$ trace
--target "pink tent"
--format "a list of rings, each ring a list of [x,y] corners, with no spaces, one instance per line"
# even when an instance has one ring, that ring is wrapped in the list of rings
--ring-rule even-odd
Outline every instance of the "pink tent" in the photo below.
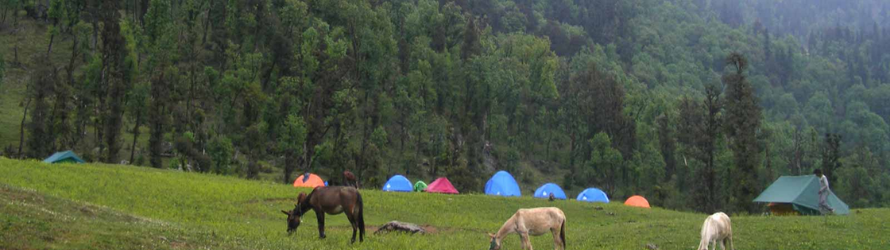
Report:
[[[437,179],[433,182],[429,184],[425,191],[431,193],[458,194],[458,192],[447,178],[442,177]]]

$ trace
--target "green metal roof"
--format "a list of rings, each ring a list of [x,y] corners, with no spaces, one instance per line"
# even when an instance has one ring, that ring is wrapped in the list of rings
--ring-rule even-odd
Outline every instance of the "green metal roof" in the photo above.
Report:
[[[815,175],[804,175],[802,176],[783,176],[778,179],[757,197],[753,202],[770,203],[790,203],[796,206],[819,211],[819,196],[818,191],[820,187],[818,179]],[[835,214],[849,214],[849,206],[842,201],[831,191],[827,200],[828,205],[835,209]]]

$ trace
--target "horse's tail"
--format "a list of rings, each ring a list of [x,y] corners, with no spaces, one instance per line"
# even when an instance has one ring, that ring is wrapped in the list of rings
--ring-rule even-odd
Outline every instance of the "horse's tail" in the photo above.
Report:
[[[564,219],[561,225],[560,236],[563,248],[564,250],[566,247],[566,242],[565,238],[566,230],[566,220]]]
[[[363,216],[364,210],[363,202],[361,194],[357,191],[356,190],[357,198],[357,206],[358,210],[357,217],[357,223],[359,227],[360,233],[360,241],[364,242],[363,241],[363,240],[365,233],[365,225]]]

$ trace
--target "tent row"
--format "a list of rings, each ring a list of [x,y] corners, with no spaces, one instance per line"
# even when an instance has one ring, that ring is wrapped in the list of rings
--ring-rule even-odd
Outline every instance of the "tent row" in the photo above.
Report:
[[[521,191],[518,184],[515,180],[512,175],[505,171],[499,171],[486,183],[484,192],[488,195],[503,196],[522,196]],[[533,196],[537,198],[550,198],[551,194],[556,199],[567,199],[568,197],[559,185],[552,183],[547,183],[536,189]],[[610,201],[605,192],[597,188],[587,188],[578,194],[575,200],[586,202],[598,202],[609,203]],[[624,205],[649,208],[650,206],[647,200],[643,196],[636,195],[629,198]]]
[[[753,202],[766,203],[772,215],[820,215],[818,191],[819,187],[818,178],[813,175],[805,175],[801,176],[783,176],[778,179],[759,195]],[[384,184],[383,191],[407,192],[419,192],[423,191],[433,193],[458,194],[458,191],[446,177],[439,178],[429,184],[419,180],[413,184],[405,177],[401,175],[395,175]],[[522,193],[518,184],[511,174],[505,171],[498,171],[486,183],[484,191],[486,195],[505,196],[521,196]],[[552,183],[546,183],[535,190],[534,197],[543,198],[567,199],[566,194],[559,185]],[[598,202],[609,203],[610,199],[604,191],[596,188],[587,188],[577,195],[576,200],[584,202]],[[305,173],[296,177],[293,187],[307,187],[311,188],[328,185],[320,176],[310,173]],[[72,151],[62,151],[54,154],[44,160],[45,163],[86,163]],[[834,208],[836,214],[849,214],[849,206],[840,199],[833,192],[828,195],[827,204]],[[635,195],[625,200],[625,205],[649,208],[649,203],[643,196]]]
[[[446,177],[441,177],[429,184],[422,181],[418,181],[413,184],[405,177],[401,175],[393,175],[384,185],[382,189],[383,191],[394,192],[410,192],[414,191],[418,192],[422,191],[432,193],[459,194],[459,192]]]
[[[452,194],[459,194],[459,192],[446,177],[441,177],[428,184],[421,180],[413,183],[403,175],[393,175],[383,186],[381,191],[394,192],[422,192]],[[484,190],[485,194],[489,195],[511,197],[517,197],[522,196],[522,192],[514,177],[506,171],[498,171],[486,183]],[[536,189],[533,196],[537,198],[550,198],[551,194],[556,199],[568,199],[567,195],[559,185],[552,183],[547,183]],[[605,192],[597,188],[587,188],[577,195],[576,200],[586,202],[598,202],[609,203],[610,199]],[[294,183],[294,187],[306,187],[327,186],[320,177],[314,174],[307,173],[297,177]],[[629,198],[625,203],[628,206],[649,207],[648,201],[641,196],[636,195]]]

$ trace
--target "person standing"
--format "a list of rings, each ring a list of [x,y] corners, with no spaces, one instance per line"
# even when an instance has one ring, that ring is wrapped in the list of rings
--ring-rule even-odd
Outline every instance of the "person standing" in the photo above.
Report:
[[[819,180],[820,188],[818,192],[819,196],[819,207],[820,211],[824,211],[823,209],[830,211],[832,213],[834,213],[834,209],[827,204],[827,198],[830,193],[830,189],[827,177],[822,173],[821,169],[817,169],[813,172]]]

